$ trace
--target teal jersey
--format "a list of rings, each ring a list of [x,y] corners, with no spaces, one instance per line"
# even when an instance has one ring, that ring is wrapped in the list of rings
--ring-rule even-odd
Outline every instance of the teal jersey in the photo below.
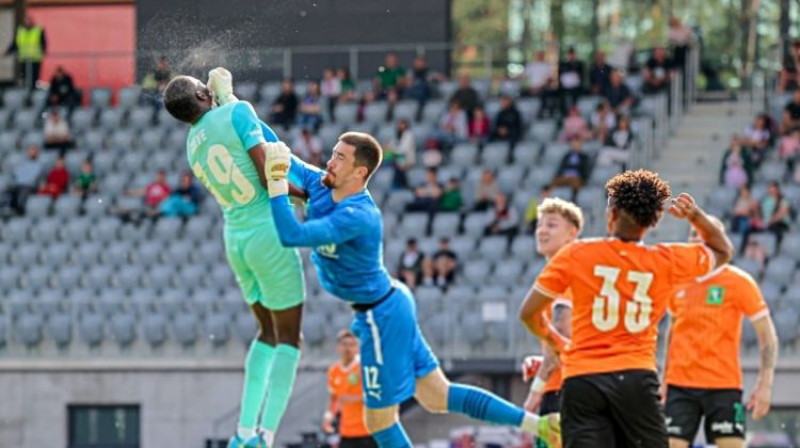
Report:
[[[262,185],[255,165],[250,158],[248,150],[267,140],[277,141],[275,134],[267,127],[262,125],[257,117],[253,108],[248,102],[240,101],[210,110],[191,126],[187,139],[187,157],[193,173],[215,198],[223,210],[226,227],[230,229],[255,227],[271,223],[271,209],[268,192]]]

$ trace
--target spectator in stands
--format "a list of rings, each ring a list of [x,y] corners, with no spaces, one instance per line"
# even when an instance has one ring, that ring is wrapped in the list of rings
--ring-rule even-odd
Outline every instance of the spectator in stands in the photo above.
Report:
[[[588,180],[590,172],[590,161],[588,156],[582,152],[582,147],[581,140],[576,138],[570,141],[570,150],[562,159],[556,172],[556,174],[550,185],[551,187],[568,186],[572,188],[573,192],[573,203],[578,191]]]
[[[125,196],[134,197],[143,197],[143,208],[134,210],[120,210],[120,214],[128,218],[138,221],[142,215],[149,217],[157,217],[160,213],[159,207],[163,201],[169,197],[171,193],[171,188],[166,180],[166,170],[159,170],[156,174],[154,181],[150,183],[143,188],[127,191]]]
[[[543,187],[538,195],[532,197],[527,204],[525,214],[523,218],[524,232],[527,234],[534,234],[537,226],[538,218],[538,207],[546,198],[550,197],[551,188],[547,185]]]
[[[424,283],[429,286],[434,285],[439,287],[445,289],[455,281],[455,274],[458,268],[458,255],[449,247],[449,237],[441,238],[438,250],[429,258],[425,258],[423,263]]]
[[[743,186],[749,186],[753,177],[753,162],[748,151],[742,149],[739,140],[735,134],[731,139],[730,147],[725,153],[723,157],[720,175],[720,184],[734,188],[739,188]]]
[[[47,43],[45,31],[42,27],[36,24],[31,16],[26,16],[23,24],[18,27],[16,31],[15,38],[11,43],[6,51],[5,55],[15,54],[19,68],[18,75],[18,81],[30,90],[35,88],[40,76],[41,65],[43,57],[47,50]]]
[[[682,71],[685,69],[688,51],[694,40],[694,33],[691,28],[682,23],[681,20],[674,16],[669,18],[669,25],[668,38],[670,46],[673,51],[673,61],[676,68]]]
[[[525,86],[522,91],[524,96],[542,96],[550,90],[550,86],[552,82],[555,70],[553,66],[546,61],[546,52],[540,50],[535,53],[534,60],[527,64],[524,71]]]
[[[559,140],[562,142],[566,142],[576,138],[583,140],[587,140],[591,138],[591,133],[588,124],[581,114],[577,105],[572,105],[569,110],[569,115],[563,120],[562,131]]]
[[[791,131],[791,130],[800,128],[800,89],[796,89],[793,93],[792,98],[785,106],[782,118],[781,129],[781,133],[785,135]]]
[[[668,59],[665,51],[663,47],[655,47],[651,57],[647,62],[643,73],[644,83],[643,89],[645,93],[657,93],[667,91],[669,87],[670,83],[674,76],[673,72],[674,68],[673,64]]]
[[[610,79],[610,85],[603,91],[603,95],[613,110],[618,114],[627,114],[629,110],[632,106],[634,101],[633,95],[628,87],[623,81],[623,75],[621,71],[617,70],[613,70]]]
[[[742,258],[756,262],[759,271],[754,276],[758,280],[763,273],[767,258],[768,258],[768,251],[762,246],[758,240],[752,238],[747,240]]]
[[[78,104],[79,96],[74,84],[72,77],[62,66],[57,66],[51,78],[48,93],[48,104],[51,108],[55,106],[66,107],[69,115]]]
[[[421,157],[422,165],[426,168],[437,168],[441,165],[443,161],[443,157],[442,152],[439,148],[438,143],[435,142],[435,140],[430,140],[426,142],[426,146],[423,152]]]
[[[771,232],[776,236],[778,243],[782,240],[783,234],[788,231],[791,223],[791,208],[789,202],[785,199],[777,182],[773,181],[769,183],[768,194],[761,200],[760,204],[761,218],[763,222],[763,228]]]
[[[594,95],[600,95],[607,89],[610,87],[610,80],[613,69],[606,61],[606,56],[604,52],[598,50],[595,54],[595,59],[589,73],[589,80],[591,92]]]
[[[14,184],[8,189],[6,201],[13,211],[20,215],[24,214],[25,210],[25,205],[29,196],[35,192],[45,168],[39,158],[39,148],[35,145],[31,145],[28,149],[28,158],[13,169]]]
[[[468,129],[469,137],[471,142],[481,146],[487,142],[491,133],[491,124],[482,106],[477,106],[474,111],[472,117],[469,121]]]
[[[276,98],[271,107],[270,124],[283,126],[287,130],[296,120],[298,108],[298,98],[294,91],[292,80],[287,78],[283,81],[280,95]]]
[[[50,110],[44,125],[44,132],[45,148],[58,149],[63,157],[65,150],[73,146],[73,144],[68,123],[61,115],[59,108],[56,107]]]
[[[459,80],[459,88],[455,91],[450,99],[450,103],[455,102],[454,101],[458,103],[466,113],[468,117],[471,117],[475,108],[480,104],[480,99],[477,91],[471,84],[471,80],[468,74],[463,74]]]
[[[744,235],[748,233],[752,223],[757,221],[759,216],[758,204],[752,196],[751,192],[748,186],[744,185],[739,188],[739,193],[734,205],[732,213],[733,216],[731,226],[731,232],[738,233]]]
[[[603,99],[597,106],[590,118],[590,122],[592,130],[592,136],[596,141],[605,142],[611,132],[616,126],[617,118],[608,101]]]
[[[609,166],[613,164],[621,164],[624,171],[631,154],[631,148],[634,141],[634,135],[630,128],[630,122],[628,116],[622,116],[619,121],[616,128],[614,129],[605,142],[605,144],[601,149],[598,156],[598,164],[602,166]]]
[[[335,122],[335,110],[342,92],[342,82],[336,75],[333,68],[326,68],[323,73],[323,77],[320,88],[322,97],[325,98],[327,106],[328,113],[332,122]]]
[[[342,103],[350,102],[356,99],[356,87],[354,82],[352,79],[348,68],[342,67],[337,70],[337,77],[340,81],[341,87],[341,93],[339,97],[339,102]]]
[[[161,55],[156,62],[155,69],[151,72],[147,73],[141,83],[142,89],[142,96],[151,103],[156,109],[160,108],[163,103],[162,95],[172,77],[172,74],[166,57]]]
[[[484,169],[478,182],[475,195],[475,200],[474,211],[484,211],[493,206],[495,197],[500,193],[500,189],[496,181],[494,172],[489,169]]]
[[[797,90],[800,85],[800,40],[795,40],[788,50],[783,62],[783,64],[779,80],[778,91],[781,92]]]
[[[457,177],[453,176],[446,183],[444,187],[440,202],[439,210],[445,212],[456,212],[460,211],[463,205],[463,200],[460,187],[460,183]]]
[[[397,93],[398,97],[402,96],[405,87],[405,81],[406,71],[403,67],[399,65],[397,53],[390,52],[385,55],[385,63],[377,69],[376,81],[376,90],[378,99],[387,99],[389,91],[393,90]]]
[[[299,106],[299,113],[297,119],[297,124],[303,128],[309,128],[316,132],[319,128],[322,122],[322,108],[319,85],[317,82],[312,81],[308,85],[307,91],[302,101]]]
[[[781,160],[787,162],[787,172],[791,177],[795,170],[796,161],[800,156],[800,128],[795,128],[787,135],[781,138],[778,155]]]
[[[414,193],[414,199],[406,206],[406,210],[412,212],[417,211],[421,211],[433,213],[437,211],[439,206],[439,202],[442,195],[442,188],[437,179],[437,170],[434,168],[428,168],[426,172],[425,182],[421,185],[415,188]]]
[[[741,145],[751,151],[751,155],[756,166],[760,165],[769,146],[772,136],[769,123],[770,119],[766,114],[762,114],[756,117],[754,124],[746,129],[743,136],[739,140]]]
[[[384,144],[384,161],[391,163],[394,170],[393,183],[393,188],[398,189],[403,189],[408,188],[407,171],[415,166],[416,160],[416,140],[414,135],[409,128],[409,123],[407,119],[402,119],[397,122],[395,133],[392,140]]]
[[[41,195],[50,195],[55,200],[64,192],[68,189],[69,183],[69,173],[65,166],[65,162],[63,157],[58,157],[53,167],[46,176],[44,184],[40,188],[38,192]]]
[[[414,60],[408,88],[406,95],[408,98],[416,100],[419,104],[416,115],[417,122],[421,119],[425,104],[430,98],[432,93],[430,83],[431,74],[427,65],[425,57],[421,56],[417,56]]]
[[[523,123],[521,114],[517,108],[512,98],[507,95],[503,95],[500,99],[500,108],[494,120],[494,125],[491,139],[495,141],[508,141],[512,148],[519,141],[522,136],[523,128]]]
[[[424,253],[418,250],[416,239],[411,238],[407,240],[406,248],[400,256],[398,273],[397,277],[407,285],[411,289],[415,289],[422,279],[423,273],[423,265],[425,257]]]
[[[518,232],[519,224],[519,215],[515,208],[510,206],[507,196],[501,192],[496,195],[494,199],[494,209],[488,212],[487,225],[484,232],[485,236],[496,236],[498,235],[512,237]]]
[[[439,126],[437,130],[433,132],[433,136],[439,143],[441,147],[449,148],[457,143],[466,141],[468,137],[468,122],[467,115],[457,100],[452,100],[449,109],[441,118],[439,122]]]
[[[566,55],[566,59],[559,64],[559,86],[562,104],[561,107],[562,113],[566,115],[568,108],[577,102],[579,97],[583,92],[584,63],[578,59],[574,48],[570,47],[567,51]]]
[[[323,145],[320,139],[307,127],[303,127],[300,135],[294,141],[292,147],[293,153],[311,165],[319,167],[322,166],[322,159]]]
[[[181,176],[179,184],[176,189],[172,191],[168,198],[162,201],[159,206],[161,214],[166,217],[179,217],[186,218],[197,214],[202,198],[202,193],[199,187],[194,183],[192,173],[188,172],[184,172]]]
[[[72,194],[81,196],[81,197],[86,198],[89,194],[97,191],[97,179],[93,169],[93,165],[91,161],[87,159],[82,162],[79,175],[77,179],[73,185]]]

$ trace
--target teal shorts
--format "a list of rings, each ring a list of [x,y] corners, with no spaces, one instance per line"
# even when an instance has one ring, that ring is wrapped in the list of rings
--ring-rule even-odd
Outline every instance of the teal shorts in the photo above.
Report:
[[[224,229],[224,239],[227,258],[248,305],[258,303],[271,310],[284,310],[303,303],[305,298],[304,277],[301,258],[297,249],[282,247],[276,228],[271,224],[248,229]]]

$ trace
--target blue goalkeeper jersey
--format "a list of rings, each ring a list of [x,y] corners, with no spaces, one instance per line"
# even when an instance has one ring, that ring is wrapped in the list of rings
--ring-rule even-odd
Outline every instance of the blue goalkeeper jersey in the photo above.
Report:
[[[273,217],[282,243],[290,247],[313,247],[311,259],[317,270],[321,285],[328,292],[346,301],[361,304],[373,303],[385,296],[391,290],[391,278],[383,264],[383,222],[381,212],[366,189],[337,203],[333,201],[332,191],[321,183],[325,172],[306,163],[293,156],[288,180],[308,193],[309,199],[305,223],[300,223],[295,216],[286,194],[271,199]]]

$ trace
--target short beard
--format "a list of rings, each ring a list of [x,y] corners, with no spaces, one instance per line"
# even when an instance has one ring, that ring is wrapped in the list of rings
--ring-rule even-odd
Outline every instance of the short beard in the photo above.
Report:
[[[334,182],[332,177],[327,173],[325,173],[325,174],[321,180],[322,183],[325,187],[333,189],[334,187]]]

